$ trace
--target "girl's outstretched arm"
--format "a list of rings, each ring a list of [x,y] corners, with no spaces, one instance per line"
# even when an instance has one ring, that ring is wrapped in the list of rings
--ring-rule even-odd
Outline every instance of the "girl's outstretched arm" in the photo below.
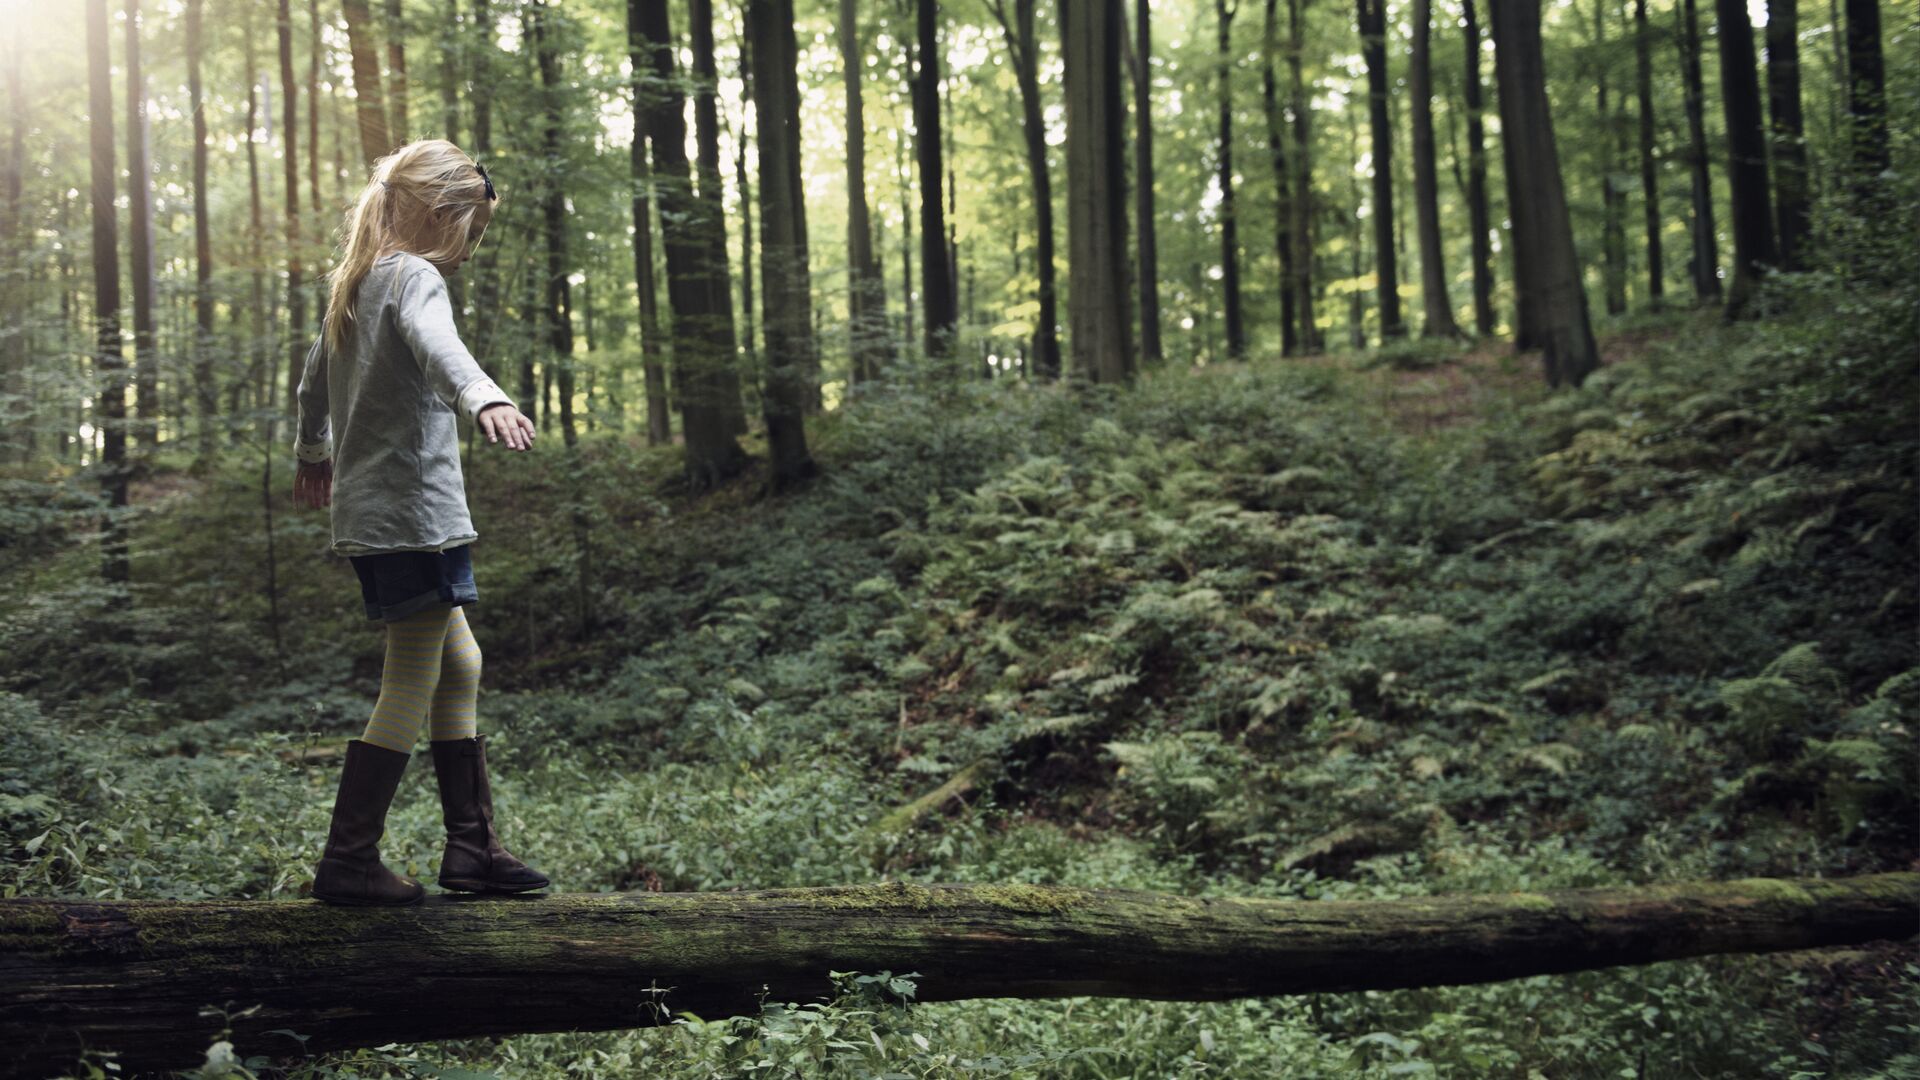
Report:
[[[400,332],[438,397],[476,424],[483,409],[495,404],[515,405],[513,401],[487,376],[458,336],[444,277],[430,265],[418,268],[401,286],[397,324]]]

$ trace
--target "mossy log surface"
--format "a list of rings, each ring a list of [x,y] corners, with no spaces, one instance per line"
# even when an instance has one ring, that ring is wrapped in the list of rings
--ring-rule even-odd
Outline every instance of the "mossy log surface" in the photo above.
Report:
[[[436,896],[410,909],[349,909],[309,901],[227,902],[0,900],[0,1073],[43,1076],[73,1062],[82,1046],[118,1050],[126,1068],[196,1065],[223,1025],[201,1008],[255,1009],[232,1027],[240,1053],[298,1053],[285,1028],[307,1036],[307,1051],[484,1035],[639,1027],[684,1010],[706,1018],[754,1012],[763,987],[771,1000],[808,1001],[830,993],[829,970],[920,972],[920,1000],[1090,995],[1196,1000],[1469,983],[1700,956],[1854,944],[1920,933],[1920,873],[1896,873],[1831,880],[1771,880],[1354,902],[1210,898],[1030,885],[885,884],[740,892],[585,894],[508,898]]]

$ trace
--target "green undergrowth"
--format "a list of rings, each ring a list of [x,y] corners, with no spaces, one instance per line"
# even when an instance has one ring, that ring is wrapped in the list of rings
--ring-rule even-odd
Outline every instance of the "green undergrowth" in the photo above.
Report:
[[[1761,876],[1827,876],[1902,868],[1916,849],[1916,379],[1911,295],[1861,292],[1810,276],[1769,293],[1774,318],[1733,327],[1684,313],[1630,328],[1636,344],[1574,391],[1484,399],[1477,418],[1409,431],[1377,394],[1377,379],[1461,363],[1456,346],[1409,346],[1390,356],[1151,373],[1127,392],[914,382],[870,388],[811,428],[825,475],[802,493],[759,500],[750,480],[698,501],[673,486],[674,456],[607,431],[520,458],[483,450],[469,466],[481,602],[471,613],[489,665],[482,705],[506,841],[571,891],[692,890],[950,881],[1136,888],[1196,895],[1358,899]],[[91,546],[53,518],[7,517],[15,606],[0,621],[0,895],[297,898],[325,832],[340,741],[359,732],[378,681],[379,639],[360,616],[352,571],[326,555],[324,517],[277,510],[278,645],[270,632],[257,467],[234,463],[137,515],[133,609],[110,617]],[[1913,1076],[1914,953],[1882,946],[1839,953],[1717,958],[1477,986],[1205,1004],[1092,999],[901,1004],[912,973],[848,975],[838,1000],[632,1032],[528,1036],[336,1055],[288,1075],[709,1076]],[[382,847],[394,867],[430,878],[440,843],[430,769],[414,763]],[[1002,762],[994,782],[901,837],[873,832],[885,813],[982,757]]]

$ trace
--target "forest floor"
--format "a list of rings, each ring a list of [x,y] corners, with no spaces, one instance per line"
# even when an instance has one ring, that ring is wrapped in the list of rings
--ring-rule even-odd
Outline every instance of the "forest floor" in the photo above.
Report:
[[[698,501],[674,485],[675,454],[606,430],[581,439],[579,453],[477,454],[469,470],[482,598],[472,617],[489,665],[481,704],[506,842],[572,891],[740,889],[875,881],[1021,881],[1304,900],[1868,872],[1916,866],[1913,728],[1920,692],[1916,581],[1910,306],[1870,296],[1751,326],[1680,312],[1603,329],[1604,364],[1579,390],[1547,391],[1535,360],[1496,346],[1435,345],[1149,373],[1134,390],[1091,396],[983,384],[887,386],[812,425],[822,479],[789,496],[759,498],[750,477]],[[298,899],[311,877],[344,739],[358,734],[377,686],[381,639],[358,614],[352,571],[326,553],[326,515],[290,508],[290,473],[274,473],[276,590],[269,607],[258,462],[234,461],[198,482],[164,468],[137,492],[134,607],[111,611],[85,529],[19,532],[0,650],[0,894]],[[901,1006],[858,996],[705,1025],[396,1047],[329,1058],[362,1075],[553,1076],[564,1070],[690,1078],[742,1074],[767,1059],[781,1075],[1008,1076],[1827,1076],[1920,1075],[1911,1047],[1920,951],[1910,944],[1776,956],[1737,956],[1466,987],[1202,1004],[1091,998]],[[431,783],[415,776],[396,800],[383,850],[395,868],[430,877],[441,836]],[[880,817],[982,758],[1001,764],[995,779],[900,835],[875,835]]]

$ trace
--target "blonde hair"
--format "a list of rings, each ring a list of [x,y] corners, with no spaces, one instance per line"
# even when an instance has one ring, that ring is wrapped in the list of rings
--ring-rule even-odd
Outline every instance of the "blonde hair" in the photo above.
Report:
[[[359,287],[380,256],[404,250],[436,263],[449,262],[464,252],[474,217],[494,200],[490,182],[471,158],[448,140],[430,139],[407,143],[375,162],[371,178],[347,216],[331,279],[323,332],[330,350],[341,349],[353,323],[353,306]]]

